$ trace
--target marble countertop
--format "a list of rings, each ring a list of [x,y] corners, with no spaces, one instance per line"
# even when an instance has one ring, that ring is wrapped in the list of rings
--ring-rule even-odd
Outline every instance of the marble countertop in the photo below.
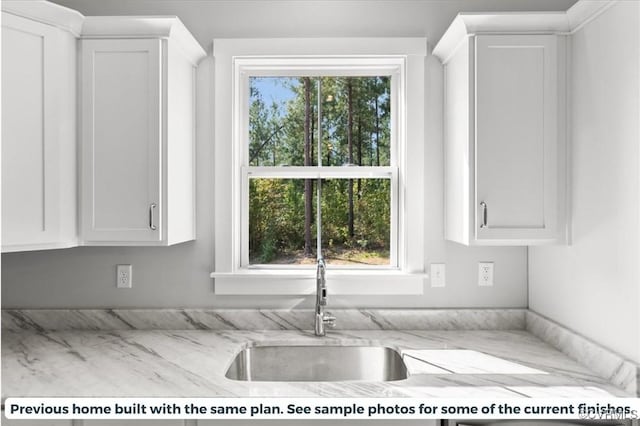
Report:
[[[305,330],[242,331],[238,330],[163,330],[49,331],[4,329],[2,333],[2,402],[8,397],[156,397],[282,396],[361,397],[508,397],[614,397],[630,396],[525,330],[341,330],[329,332],[328,337],[320,338]],[[225,373],[235,355],[246,346],[268,344],[310,344],[381,345],[394,348],[402,354],[410,374],[407,380],[388,382],[245,382],[226,379]]]

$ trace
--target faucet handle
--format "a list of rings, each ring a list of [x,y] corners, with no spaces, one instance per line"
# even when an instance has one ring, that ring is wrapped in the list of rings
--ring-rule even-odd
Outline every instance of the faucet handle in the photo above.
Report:
[[[326,312],[324,316],[323,317],[323,322],[327,325],[332,328],[335,328],[336,324],[336,317],[331,314],[330,312]]]

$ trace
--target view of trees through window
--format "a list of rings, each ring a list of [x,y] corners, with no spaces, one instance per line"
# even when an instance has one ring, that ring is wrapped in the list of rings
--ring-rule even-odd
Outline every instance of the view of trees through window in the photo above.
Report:
[[[350,166],[357,171],[357,166],[377,167],[391,165],[391,111],[390,76],[373,77],[250,77],[248,166],[261,167],[318,166],[318,156],[323,167]],[[391,182],[390,178],[363,174],[360,178],[323,178],[321,204],[322,226],[321,240],[323,256],[329,264],[354,265],[389,265],[391,230]],[[315,262],[316,254],[317,179],[298,178],[269,178],[249,178],[249,264],[302,264]],[[321,116],[320,133],[317,128],[319,109]],[[317,137],[321,133],[320,154]]]

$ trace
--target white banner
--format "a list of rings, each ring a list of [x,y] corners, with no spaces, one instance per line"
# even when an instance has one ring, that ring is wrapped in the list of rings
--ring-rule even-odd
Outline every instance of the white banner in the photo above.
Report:
[[[486,419],[502,418],[519,419],[580,419],[605,420],[640,419],[640,398],[585,399],[503,399],[499,400],[477,399],[384,398],[6,398],[5,403],[5,416],[10,419],[238,419],[442,419],[450,418],[463,419],[481,418]]]

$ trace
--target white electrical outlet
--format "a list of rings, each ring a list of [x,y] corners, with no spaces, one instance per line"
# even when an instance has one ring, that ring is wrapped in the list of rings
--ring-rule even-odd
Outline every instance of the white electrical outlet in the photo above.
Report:
[[[431,287],[445,287],[446,283],[446,273],[445,264],[431,264],[430,269]]]
[[[128,265],[117,265],[116,284],[117,288],[132,288],[132,265]]]
[[[479,262],[478,267],[479,265],[478,272],[478,286],[493,286],[494,278],[494,262]]]

